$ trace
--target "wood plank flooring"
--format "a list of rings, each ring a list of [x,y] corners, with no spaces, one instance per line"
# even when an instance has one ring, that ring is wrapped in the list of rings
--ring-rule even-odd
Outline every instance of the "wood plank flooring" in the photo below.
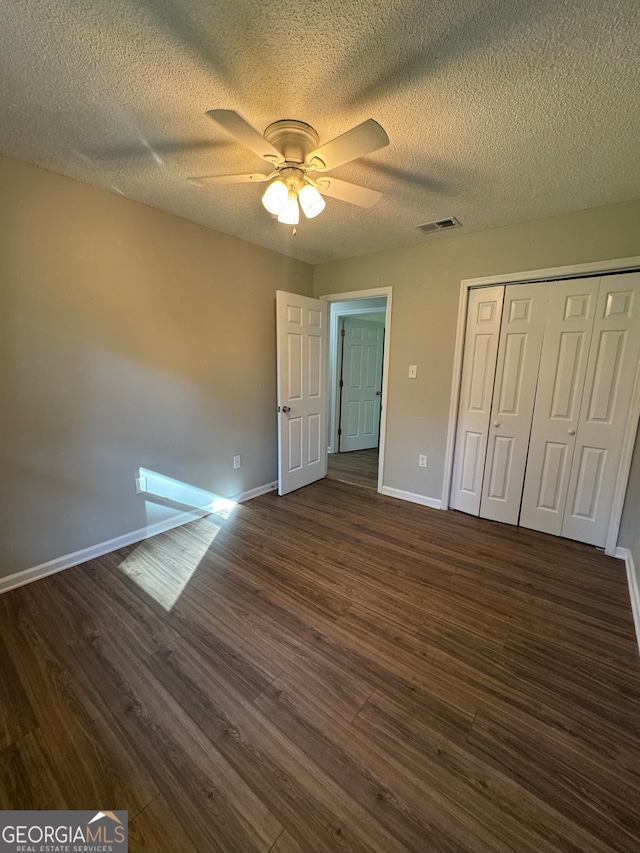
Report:
[[[328,464],[327,477],[360,486],[377,490],[379,455],[378,448],[341,453],[333,453],[328,455]]]
[[[282,498],[269,494],[237,507],[227,520],[213,516],[0,596],[0,808],[129,809],[131,853],[600,853],[640,850],[640,668],[623,565],[591,547],[451,512],[445,513],[380,496],[375,491],[329,479]]]

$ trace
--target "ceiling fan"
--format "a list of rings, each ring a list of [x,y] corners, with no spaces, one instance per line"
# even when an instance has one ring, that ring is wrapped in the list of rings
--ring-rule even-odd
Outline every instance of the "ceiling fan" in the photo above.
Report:
[[[298,224],[300,206],[307,218],[314,218],[325,208],[324,195],[363,207],[370,207],[378,201],[382,194],[377,191],[347,182],[324,174],[332,169],[373,152],[389,144],[389,139],[383,128],[373,118],[366,121],[319,147],[319,137],[315,129],[305,122],[289,119],[274,122],[261,134],[234,110],[212,109],[206,114],[274,168],[269,174],[257,173],[205,176],[189,178],[190,182],[199,187],[237,183],[271,182],[262,197],[263,206],[281,222],[290,225]]]

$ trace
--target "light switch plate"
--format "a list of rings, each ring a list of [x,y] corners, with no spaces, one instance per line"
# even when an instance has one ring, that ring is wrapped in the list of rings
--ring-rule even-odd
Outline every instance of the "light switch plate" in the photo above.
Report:
[[[417,376],[417,365],[409,365],[409,372],[408,374],[409,378],[416,378]]]

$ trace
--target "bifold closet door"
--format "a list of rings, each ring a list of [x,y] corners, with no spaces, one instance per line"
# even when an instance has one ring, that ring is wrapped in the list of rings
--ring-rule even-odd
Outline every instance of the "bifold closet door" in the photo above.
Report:
[[[590,346],[599,289],[599,278],[548,282],[548,304],[546,321],[520,518],[520,526],[562,536],[562,529]]]
[[[477,516],[480,508],[482,483],[488,437],[504,292],[504,285],[471,290],[468,303],[463,362],[450,503],[451,507]]]
[[[615,275],[481,289],[470,292],[450,506],[469,513],[604,547],[606,543],[626,433],[631,403],[640,370],[640,272]]]
[[[595,318],[569,481],[567,502],[561,532],[563,536],[598,546],[605,546],[630,405],[640,358],[640,272],[601,278]]]
[[[547,283],[508,285],[505,290],[502,322],[501,327],[480,508],[479,516],[515,525],[518,525],[523,488],[546,315],[547,301]]]

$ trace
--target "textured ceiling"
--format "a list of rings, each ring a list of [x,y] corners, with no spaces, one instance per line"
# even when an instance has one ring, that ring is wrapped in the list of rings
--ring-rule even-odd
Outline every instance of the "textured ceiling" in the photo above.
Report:
[[[443,238],[414,230],[419,223],[454,215],[471,231],[640,197],[640,64],[638,56],[640,5],[636,0],[351,0],[301,3],[295,0],[3,0],[0,7],[1,151],[258,244],[313,263]],[[247,184],[197,189],[185,180],[192,175],[258,171],[264,163],[204,115],[211,108],[235,109],[261,131],[277,118],[298,118],[315,126],[322,143],[371,116],[384,126],[392,142],[386,148],[331,174],[384,192],[378,205],[366,211],[329,198],[322,216],[300,224],[297,235],[270,218],[259,203],[264,186]]]

